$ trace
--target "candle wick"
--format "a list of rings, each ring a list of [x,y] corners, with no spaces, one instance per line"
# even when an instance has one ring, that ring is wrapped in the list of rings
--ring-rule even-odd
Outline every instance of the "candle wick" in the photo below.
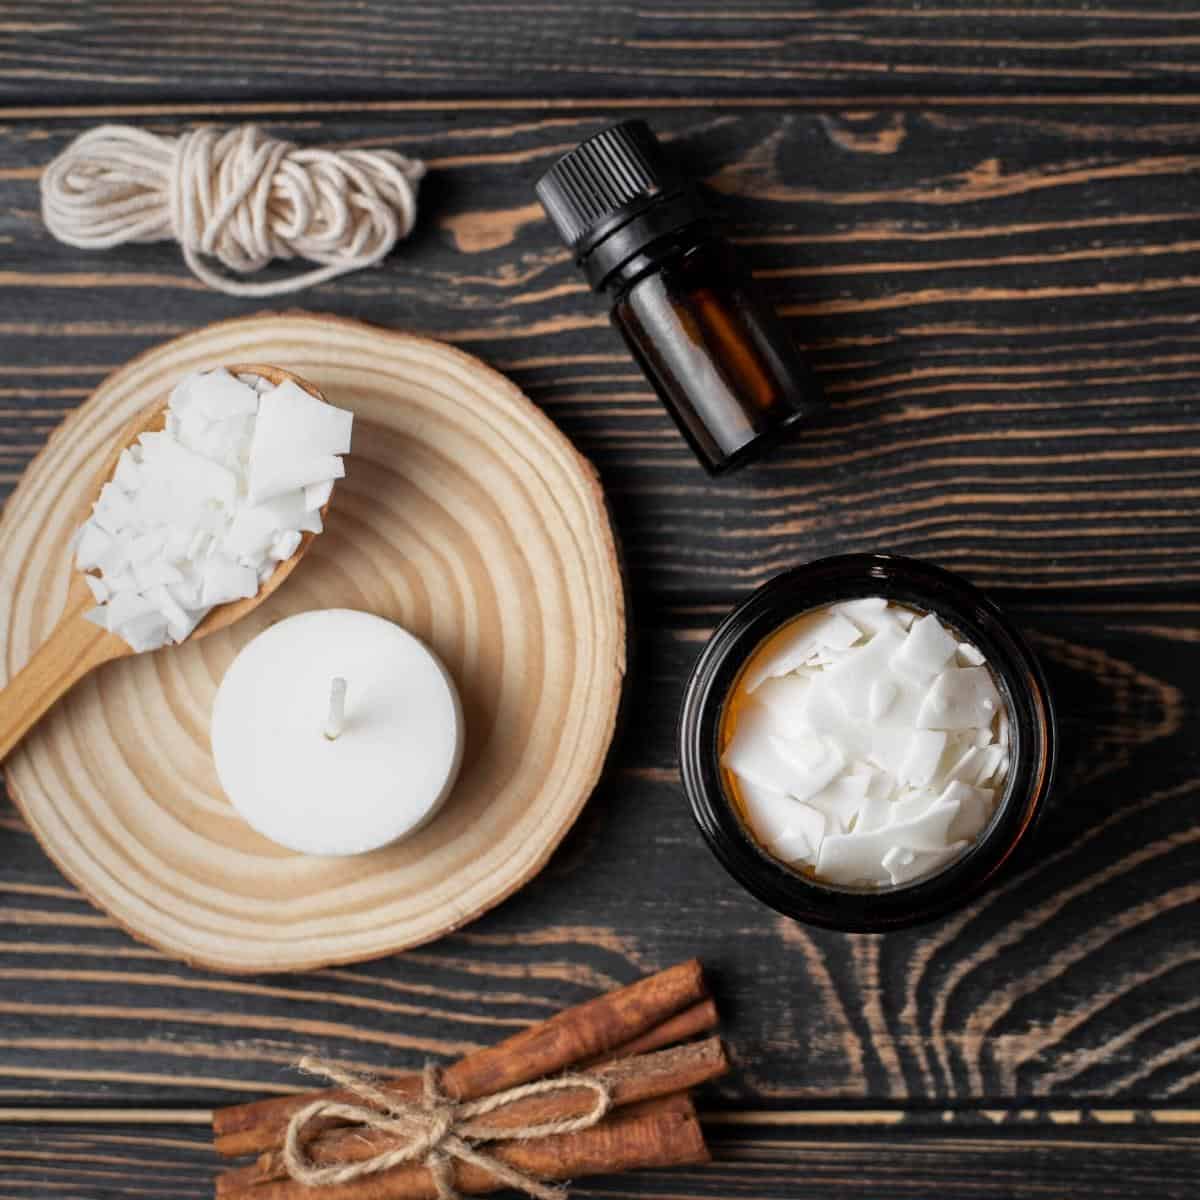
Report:
[[[345,701],[347,689],[347,681],[341,677],[334,677],[331,682],[328,714],[323,732],[325,737],[330,740],[336,740],[344,730],[345,720]]]

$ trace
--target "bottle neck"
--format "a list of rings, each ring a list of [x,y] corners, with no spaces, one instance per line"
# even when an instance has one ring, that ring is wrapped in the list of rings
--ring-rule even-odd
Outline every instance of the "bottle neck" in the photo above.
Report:
[[[623,213],[614,213],[609,222],[575,249],[577,265],[583,270],[593,289],[599,292],[608,289],[610,276],[622,271],[628,261],[670,235],[678,234],[707,219],[708,213],[698,193],[692,187],[657,196],[648,204],[644,199],[637,205],[626,208]]]
[[[639,280],[648,274],[661,270],[706,243],[716,240],[719,236],[707,219],[701,219],[663,233],[654,239],[629,247],[629,252],[613,265],[604,277],[593,285],[595,290],[605,292],[614,303]]]

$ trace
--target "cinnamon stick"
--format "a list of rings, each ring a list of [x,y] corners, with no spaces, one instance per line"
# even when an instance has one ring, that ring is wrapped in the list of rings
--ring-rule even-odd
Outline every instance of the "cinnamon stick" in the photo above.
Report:
[[[685,1091],[726,1073],[730,1065],[719,1037],[614,1062],[583,1072],[607,1085],[614,1108]],[[488,1128],[517,1128],[580,1116],[592,1109],[594,1094],[581,1090],[548,1093],[519,1100],[480,1119]],[[367,1160],[396,1144],[393,1137],[382,1131],[356,1127],[332,1129],[306,1143],[306,1155],[318,1165]],[[216,1193],[218,1200],[234,1200],[248,1188],[288,1176],[281,1149],[265,1152],[254,1165],[225,1172],[217,1178]],[[461,1132],[471,1135],[469,1123]]]
[[[495,1046],[472,1053],[443,1071],[441,1082],[444,1092],[453,1098],[465,1100],[487,1095],[557,1072],[578,1062],[607,1052],[638,1037],[660,1023],[701,1001],[707,995],[700,964],[693,959],[561,1012],[522,1031]],[[290,1116],[317,1098],[351,1100],[337,1088],[271,1099],[216,1110],[213,1115],[214,1146],[221,1155],[234,1156],[263,1151],[280,1142]],[[415,1073],[386,1081],[381,1088],[407,1098],[420,1094],[420,1075]]]
[[[720,1022],[715,1002],[710,997],[662,1022],[638,1037],[627,1042],[606,1053],[584,1061],[581,1065],[589,1067],[653,1051],[684,1042],[703,1033],[711,1032]]]
[[[627,1108],[588,1130],[527,1141],[497,1142],[490,1150],[500,1161],[549,1181],[653,1167],[693,1164],[708,1162],[709,1154],[692,1104],[686,1095],[676,1095]],[[314,1189],[290,1179],[224,1192],[225,1200],[437,1200],[437,1189],[430,1171],[424,1166],[406,1165],[343,1184]],[[483,1194],[503,1187],[486,1169],[455,1161],[453,1187],[462,1194]]]

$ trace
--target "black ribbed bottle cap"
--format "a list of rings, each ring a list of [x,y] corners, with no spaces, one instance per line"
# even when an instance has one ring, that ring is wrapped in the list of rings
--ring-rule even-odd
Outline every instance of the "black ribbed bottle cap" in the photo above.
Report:
[[[560,158],[535,185],[537,196],[560,237],[597,289],[616,267],[651,240],[707,216],[703,205],[688,180],[676,170],[648,125],[642,120],[629,120],[603,129]]]

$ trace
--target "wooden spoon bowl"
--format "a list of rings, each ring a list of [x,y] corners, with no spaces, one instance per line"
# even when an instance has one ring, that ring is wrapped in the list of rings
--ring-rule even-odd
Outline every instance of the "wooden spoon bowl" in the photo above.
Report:
[[[85,675],[105,662],[137,653],[125,640],[86,619],[86,614],[96,604],[82,571],[74,572],[63,614],[50,635],[24,667],[0,693],[0,762],[60,697]],[[316,534],[305,531],[298,547],[289,558],[282,560],[254,596],[214,607],[192,632],[187,640],[196,640],[225,628],[249,613],[278,589],[306,554]],[[121,453],[143,433],[160,431],[166,426],[167,398],[145,410],[125,427],[97,476],[80,522],[86,519],[104,484],[111,479]],[[255,364],[237,364],[225,368],[233,375],[255,375],[277,385],[289,380],[320,401],[325,399],[321,391],[301,377],[277,367]],[[320,510],[324,519],[329,507],[329,501]]]

